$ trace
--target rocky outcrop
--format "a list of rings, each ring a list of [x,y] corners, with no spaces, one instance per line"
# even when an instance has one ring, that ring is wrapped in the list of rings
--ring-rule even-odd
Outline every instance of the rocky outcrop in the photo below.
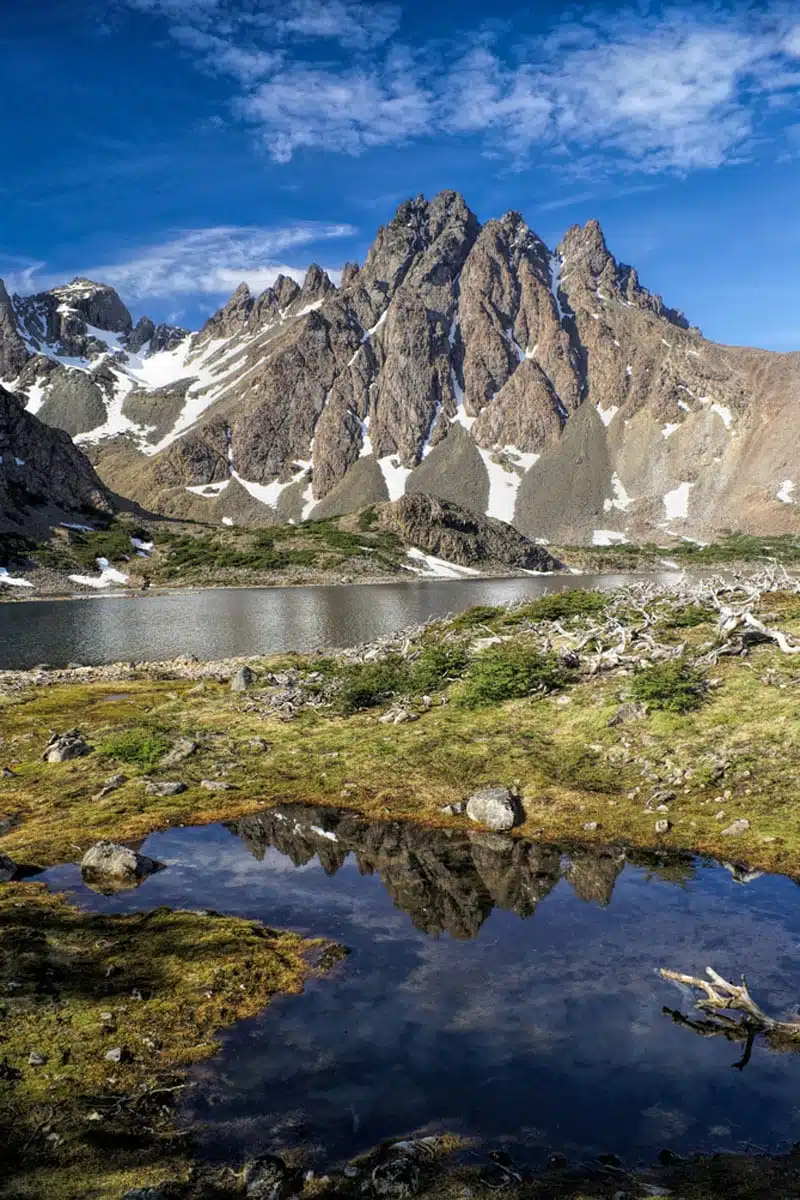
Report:
[[[185,510],[185,488],[237,477],[269,521],[337,513],[424,492],[511,524],[533,537],[579,542],[708,537],[725,528],[775,532],[800,531],[800,445],[793,433],[800,382],[800,354],[783,355],[709,343],[679,312],[642,286],[634,269],[615,260],[596,221],[572,227],[552,252],[515,211],[481,225],[459,194],[450,191],[406,201],[379,231],[363,265],[346,264],[338,289],[318,266],[310,267],[302,284],[284,275],[258,296],[243,284],[197,335],[186,337],[142,319],[134,326],[110,290],[83,280],[27,300],[0,298],[0,360],[30,404],[42,404],[42,416],[85,437],[123,431],[117,400],[124,389],[124,432],[145,455],[163,445],[154,463],[142,456],[139,472],[125,468],[135,500],[178,516]],[[55,370],[76,370],[56,360],[68,350],[85,355],[85,381],[67,386]],[[149,381],[129,357],[167,352]],[[113,333],[103,342],[91,318]],[[148,422],[150,393],[156,418]]]
[[[422,494],[412,494],[378,510],[378,526],[400,537],[404,543],[452,563],[467,566],[479,564],[535,571],[548,571],[557,569],[559,565],[546,549],[534,543],[503,522],[479,516],[450,502]]]
[[[99,510],[109,513],[111,505],[103,485],[88,460],[64,432],[50,427],[25,411],[17,397],[0,386],[0,532],[24,532],[42,529],[52,522],[67,516]]]

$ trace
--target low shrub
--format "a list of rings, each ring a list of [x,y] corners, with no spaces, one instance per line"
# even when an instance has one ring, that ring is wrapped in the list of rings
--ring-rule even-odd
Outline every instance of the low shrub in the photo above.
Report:
[[[147,726],[140,726],[121,731],[112,735],[99,746],[100,753],[115,760],[137,769],[143,773],[149,773],[155,769],[160,759],[166,754],[170,747],[170,740],[162,733]]]
[[[419,694],[424,694],[442,690],[449,684],[461,677],[469,662],[469,657],[465,646],[449,643],[428,644],[412,667],[411,676],[412,689]]]
[[[338,708],[346,715],[376,706],[397,694],[409,690],[410,676],[408,663],[398,655],[389,655],[380,661],[353,664],[349,664],[343,669],[338,697]]]
[[[651,665],[633,677],[631,690],[633,698],[650,708],[675,713],[685,713],[699,708],[704,701],[707,689],[706,679],[702,671],[681,658]]]
[[[688,603],[670,612],[665,622],[666,628],[692,628],[713,620],[715,616],[713,610],[702,605],[693,603]]]
[[[458,630],[470,629],[476,626],[490,622],[498,617],[504,612],[500,606],[478,605],[472,607],[457,615],[451,622],[451,628]]]
[[[524,621],[562,620],[571,617],[592,615],[602,612],[609,602],[609,593],[597,590],[569,589],[563,591],[548,593],[508,614],[504,624],[517,624]]]
[[[473,660],[457,698],[458,703],[465,707],[475,708],[557,690],[570,680],[572,674],[555,655],[543,654],[533,647],[509,642],[489,648]]]

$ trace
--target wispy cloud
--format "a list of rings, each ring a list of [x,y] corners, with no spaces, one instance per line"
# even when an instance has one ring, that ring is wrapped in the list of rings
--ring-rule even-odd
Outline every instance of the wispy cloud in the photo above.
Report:
[[[302,279],[306,265],[287,265],[282,257],[290,252],[322,242],[353,235],[356,231],[349,225],[308,222],[279,228],[239,227],[225,226],[185,231],[166,241],[143,247],[127,259],[80,267],[71,271],[48,272],[44,263],[9,262],[8,289],[24,294],[53,286],[74,275],[87,276],[112,285],[129,301],[185,295],[228,295],[243,281],[257,292],[270,286],[281,273]]]
[[[765,117],[780,121],[800,93],[800,26],[780,0],[771,5],[724,8],[713,4],[648,9],[646,4],[599,21],[587,16],[560,25],[548,35],[531,38],[525,28],[506,30],[501,37],[466,29],[446,47],[423,47],[401,37],[401,15],[397,6],[361,0],[268,0],[254,9],[240,0],[127,0],[129,6],[163,16],[173,37],[203,70],[234,77],[238,86],[231,100],[235,112],[252,124],[275,161],[286,162],[297,152],[312,149],[356,155],[374,146],[401,145],[414,138],[479,137],[484,151],[525,161],[533,152],[554,155],[573,175],[592,173],[601,158],[624,170],[681,172],[721,166],[751,153]],[[332,47],[332,55],[321,62],[313,46],[322,40]]]

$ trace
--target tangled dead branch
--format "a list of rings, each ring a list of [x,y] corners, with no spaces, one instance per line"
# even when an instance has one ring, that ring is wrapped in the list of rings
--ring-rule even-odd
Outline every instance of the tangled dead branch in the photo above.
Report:
[[[730,1041],[745,1042],[745,1050],[742,1058],[732,1065],[741,1071],[750,1060],[754,1043],[758,1035],[764,1035],[773,1050],[800,1050],[800,1021],[786,1021],[771,1017],[753,1000],[744,977],[739,985],[732,983],[707,966],[708,980],[662,968],[659,973],[664,979],[696,989],[704,994],[696,1003],[696,1007],[704,1014],[704,1018],[689,1018],[679,1011],[665,1007],[662,1012],[677,1024],[703,1037],[722,1036]]]

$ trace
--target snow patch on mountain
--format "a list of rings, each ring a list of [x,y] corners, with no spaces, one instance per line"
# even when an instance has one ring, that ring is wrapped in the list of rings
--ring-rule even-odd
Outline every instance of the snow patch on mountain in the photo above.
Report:
[[[684,519],[688,518],[689,512],[689,493],[694,484],[687,482],[682,482],[674,489],[663,495],[663,502],[667,520]]]

